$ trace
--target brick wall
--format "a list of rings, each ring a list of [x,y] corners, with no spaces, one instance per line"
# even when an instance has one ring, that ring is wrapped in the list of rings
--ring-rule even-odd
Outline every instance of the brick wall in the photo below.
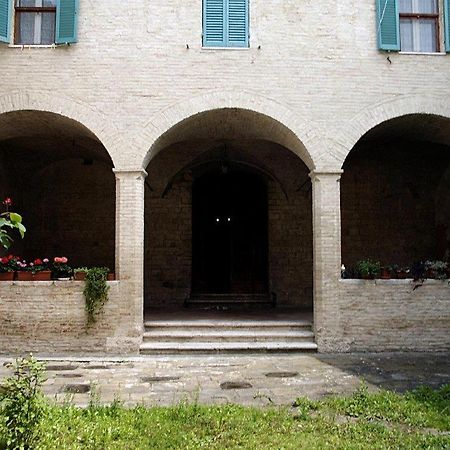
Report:
[[[35,351],[40,354],[113,354],[117,355],[137,353],[142,335],[135,329],[133,311],[123,299],[127,292],[119,282],[109,282],[109,301],[105,304],[104,311],[99,317],[98,322],[86,329],[86,314],[84,310],[83,282],[55,282],[0,282],[0,354],[22,354]]]
[[[357,261],[368,258],[381,261],[385,265],[395,264],[408,266],[417,261],[432,259],[443,259],[450,245],[449,232],[450,223],[447,207],[450,201],[450,184],[444,174],[450,163],[449,148],[426,142],[382,142],[361,143],[355,148],[345,164],[341,182],[342,235],[342,260],[347,267],[354,266]]]
[[[269,279],[270,289],[276,293],[280,305],[301,307],[307,309],[312,308],[312,229],[311,206],[311,186],[307,168],[292,153],[277,145],[268,143],[239,141],[229,145],[229,160],[245,160],[259,166],[268,168],[276,178],[266,180],[268,188],[269,254]],[[146,243],[145,250],[146,266],[145,273],[147,306],[181,305],[191,292],[192,213],[191,206],[193,173],[181,173],[163,198],[162,194],[174,175],[196,157],[202,154],[201,145],[188,144],[182,147],[176,146],[162,151],[148,167],[148,185],[146,191]]]
[[[327,331],[327,337],[320,351],[405,351],[409,350],[420,351],[442,351],[450,349],[450,286],[446,281],[428,280],[419,286],[410,280],[340,280],[335,298],[337,314],[327,316],[322,325]]]

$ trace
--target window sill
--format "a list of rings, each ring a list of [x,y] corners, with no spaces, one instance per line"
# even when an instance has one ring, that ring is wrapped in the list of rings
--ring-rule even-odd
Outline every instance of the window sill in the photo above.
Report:
[[[54,49],[58,46],[55,44],[48,45],[30,44],[9,44],[8,47],[11,48],[18,48],[23,50],[24,49],[35,48]]]
[[[247,51],[252,49],[249,47],[206,47],[202,46],[201,48],[202,52],[203,50],[208,51],[210,50],[215,51],[219,50],[232,51]]]
[[[431,56],[444,56],[447,54],[444,52],[404,52],[400,51],[399,54],[404,55],[414,55]]]

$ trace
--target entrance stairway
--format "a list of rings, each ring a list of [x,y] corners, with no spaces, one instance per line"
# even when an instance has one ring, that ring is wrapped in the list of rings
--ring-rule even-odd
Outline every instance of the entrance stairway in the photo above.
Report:
[[[140,350],[142,355],[155,354],[189,354],[196,353],[201,354],[218,353],[295,352],[309,352],[317,350],[312,325],[311,317],[263,319],[260,315],[250,319],[231,318],[216,316],[218,317],[202,318],[184,317],[174,318],[148,317],[144,324],[145,330]]]

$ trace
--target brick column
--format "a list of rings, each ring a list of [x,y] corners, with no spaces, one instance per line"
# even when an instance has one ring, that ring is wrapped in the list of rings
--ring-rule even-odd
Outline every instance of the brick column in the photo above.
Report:
[[[143,278],[144,256],[144,183],[147,173],[143,170],[115,170],[116,182],[116,276],[120,283],[122,301],[128,303],[130,318],[125,319],[132,321],[128,325],[133,330],[132,335],[142,337],[143,321],[143,311],[144,285]]]
[[[309,174],[312,180],[313,194],[312,206],[313,210],[313,250],[314,272],[313,276],[314,284],[314,329],[319,352],[334,351],[339,347],[339,343],[333,338],[334,334],[333,330],[339,327],[339,314],[338,305],[340,272],[341,268],[341,223],[340,200],[340,179],[342,172],[324,172],[314,171]]]

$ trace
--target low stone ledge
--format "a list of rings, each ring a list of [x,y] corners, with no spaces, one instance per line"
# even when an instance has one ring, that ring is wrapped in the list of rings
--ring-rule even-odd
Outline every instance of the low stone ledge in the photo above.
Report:
[[[56,281],[24,281],[0,282],[0,354],[13,354],[29,352],[51,354],[84,354],[88,353],[123,354],[138,354],[140,337],[136,335],[136,331],[142,323],[142,311],[136,310],[140,302],[127,292],[126,285],[118,280],[107,282],[109,287],[109,298],[95,324],[87,328],[87,318],[83,293],[84,281]]]
[[[409,279],[372,280],[352,279],[339,279],[334,305],[330,305],[331,314],[325,315],[319,329],[319,351],[416,351],[433,352],[450,350],[450,283],[446,280],[427,279],[422,282]]]

